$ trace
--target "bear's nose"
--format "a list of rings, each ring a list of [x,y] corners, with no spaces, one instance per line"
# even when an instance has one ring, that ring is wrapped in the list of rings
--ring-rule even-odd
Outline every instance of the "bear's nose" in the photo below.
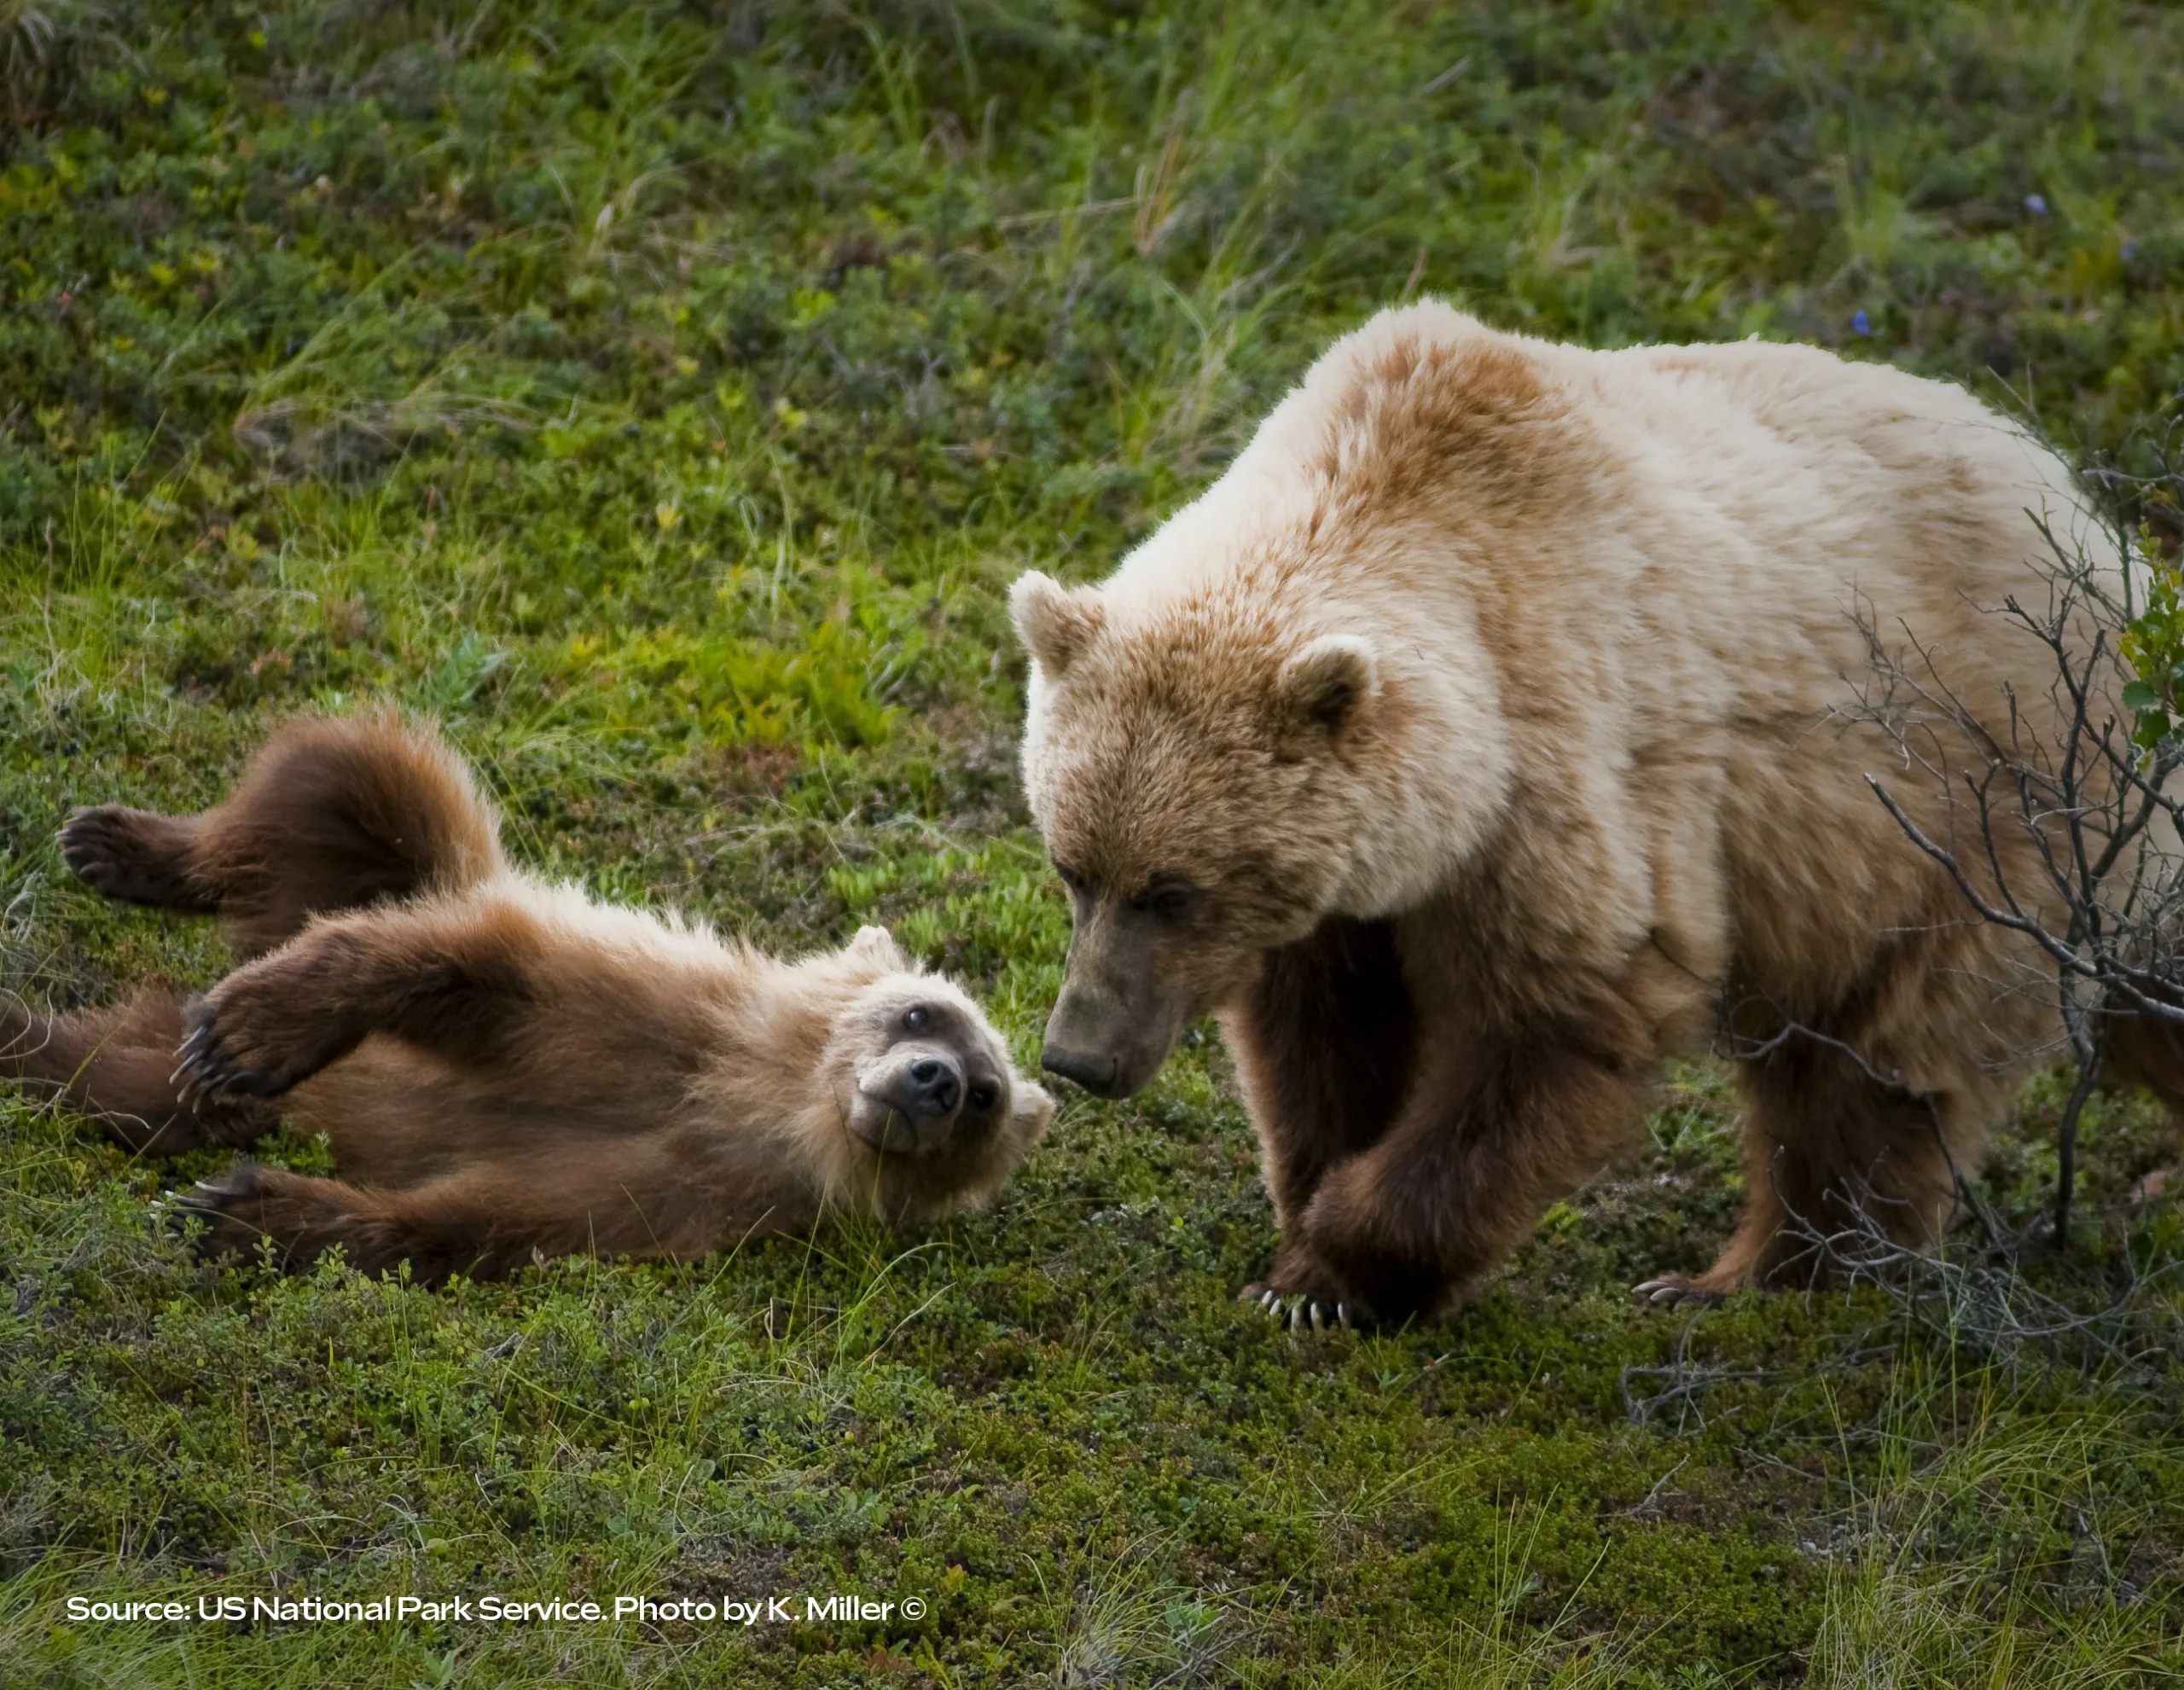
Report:
[[[912,1090],[911,1112],[932,1118],[944,1117],[955,1109],[960,1099],[961,1087],[958,1078],[947,1065],[932,1057],[915,1061],[907,1071]]]
[[[1113,1055],[1095,1055],[1060,1048],[1049,1042],[1042,1048],[1042,1068],[1075,1083],[1098,1095],[1107,1095],[1115,1083],[1118,1065]]]

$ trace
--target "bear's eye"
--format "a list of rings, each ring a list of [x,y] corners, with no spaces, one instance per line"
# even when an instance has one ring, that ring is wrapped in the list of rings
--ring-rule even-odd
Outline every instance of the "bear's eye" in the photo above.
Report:
[[[912,1006],[904,1013],[901,1019],[901,1025],[904,1031],[914,1033],[923,1032],[930,1025],[931,1015],[926,1006]]]
[[[1153,883],[1133,902],[1135,908],[1151,913],[1156,920],[1165,924],[1178,923],[1188,918],[1196,910],[1204,895],[1195,885],[1180,878],[1166,878]]]
[[[991,1109],[998,1099],[998,1089],[993,1083],[982,1082],[970,1087],[967,1095],[969,1102],[974,1109],[983,1112]]]
[[[1057,874],[1068,889],[1073,892],[1083,892],[1086,888],[1083,877],[1074,870],[1056,860],[1053,864]]]

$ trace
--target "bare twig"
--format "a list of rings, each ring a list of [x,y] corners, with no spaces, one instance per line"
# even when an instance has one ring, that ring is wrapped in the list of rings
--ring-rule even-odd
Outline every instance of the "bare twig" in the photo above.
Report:
[[[2117,495],[2140,502],[2184,491],[2184,474],[2173,454],[2157,452],[2159,475],[2131,477],[2098,465],[2088,482],[2117,543],[2113,551],[2090,552],[2082,537],[2059,530],[2044,512],[2031,514],[2053,561],[2045,607],[2013,596],[1991,609],[2044,650],[2050,665],[2047,709],[2029,712],[2010,687],[1993,711],[1977,710],[1943,677],[1937,656],[1906,628],[1892,646],[1862,604],[1858,616],[1873,670],[1855,715],[1885,729],[1906,773],[1931,778],[1943,799],[1943,832],[1919,819],[1883,777],[1868,773],[1868,785],[1908,840],[1941,868],[1978,920],[2023,938],[2049,967],[2061,1028],[2077,1074],[2061,1117],[2052,1238],[2067,1241],[2077,1175],[2076,1136],[2083,1109],[2101,1077],[2110,1036],[2120,1016],[2184,1031],[2184,960],[2175,939],[2184,913],[2184,803],[2169,781],[2184,760],[2184,744],[2174,738],[2149,749],[2135,741],[2120,698],[2134,677],[2123,638],[2144,605],[2134,578],[2135,514]],[[1946,744],[1972,748],[1973,768],[1947,754]],[[1777,1037],[1820,1036],[1792,1026]]]

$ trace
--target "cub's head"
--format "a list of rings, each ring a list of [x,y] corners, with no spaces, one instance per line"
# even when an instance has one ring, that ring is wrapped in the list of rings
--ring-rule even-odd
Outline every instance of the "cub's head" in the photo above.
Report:
[[[1268,951],[1305,937],[1329,915],[1382,915],[1421,897],[1440,871],[1432,853],[1448,835],[1424,794],[1467,784],[1442,763],[1466,748],[1443,746],[1421,758],[1414,712],[1431,687],[1411,667],[1398,672],[1375,639],[1339,629],[1301,632],[1292,612],[1211,581],[1146,598],[1089,589],[1069,590],[1036,572],[1019,578],[1011,597],[1015,625],[1033,660],[1022,763],[1027,791],[1053,862],[1073,902],[1074,929],[1064,988],[1047,1027],[1043,1066],[1103,1096],[1126,1096],[1147,1083],[1186,1022],[1235,999],[1256,981]]]
[[[1054,1112],[1052,1100],[1038,1084],[1015,1074],[1002,1039],[977,1005],[948,979],[916,972],[884,928],[866,927],[842,955],[854,970],[855,987],[834,1019],[823,1064],[841,1113],[845,1140],[833,1184],[837,1200],[901,1224],[988,1201],[1044,1133]]]

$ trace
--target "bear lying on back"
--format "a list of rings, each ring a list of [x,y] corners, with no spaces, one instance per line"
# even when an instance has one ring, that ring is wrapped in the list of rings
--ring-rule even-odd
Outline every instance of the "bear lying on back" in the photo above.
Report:
[[[1033,811],[1074,901],[1075,932],[1044,1066],[1107,1096],[1141,1088],[1189,1018],[1217,1012],[1259,1135],[1281,1246],[1258,1295],[1295,1320],[1441,1311],[1459,1301],[1540,1217],[1630,1141],[1663,1059],[1728,1032],[1745,1092],[1749,1195],[1743,1223],[1710,1272],[1644,1287],[1657,1300],[1813,1281],[1814,1237],[1864,1220],[1909,1245],[1930,1240],[2026,1066],[2060,1044],[2053,963],[2030,941],[1974,919],[1945,873],[1909,844],[1863,778],[1878,770],[1931,839],[1978,837],[1957,794],[1989,767],[1984,747],[1948,720],[1909,723],[1924,768],[1856,706],[1869,630],[1975,715],[2056,747],[2068,730],[2053,655],[1995,609],[2049,602],[2037,512],[2065,539],[2104,544],[2054,456],[1956,388],[1808,348],[1758,344],[1594,351],[1498,333],[1441,305],[1386,312],[1327,353],[1215,486],[1152,537],[1103,584],[1070,590],[1036,572],[1015,584],[1014,620],[1034,661],[1022,762]],[[2107,1065],[2184,1095],[2175,1034],[2121,1013],[2111,1022]],[[2022,833],[1997,845],[2015,888],[2048,884]]]
[[[1000,1039],[975,1005],[950,983],[914,970],[884,930],[868,926],[839,951],[784,963],[682,922],[606,906],[516,872],[501,853],[496,819],[463,766],[437,737],[383,716],[290,723],[258,754],[229,802],[195,817],[171,817],[113,805],[78,812],[62,831],[63,856],[86,883],[115,898],[218,918],[247,964],[191,1002],[154,986],[119,1008],[44,1019],[0,1003],[0,1071],[66,1097],[134,1150],[171,1155],[207,1142],[246,1146],[285,1117],[302,1132],[328,1134],[340,1179],[314,1178],[247,1163],[183,1195],[216,1252],[247,1251],[268,1237],[283,1265],[302,1266],[337,1244],[366,1271],[408,1262],[420,1281],[498,1275],[539,1254],[692,1258],[748,1237],[805,1229],[825,1211],[865,1212],[899,1226],[986,1202],[1048,1125],[1051,1100],[1014,1071]]]

